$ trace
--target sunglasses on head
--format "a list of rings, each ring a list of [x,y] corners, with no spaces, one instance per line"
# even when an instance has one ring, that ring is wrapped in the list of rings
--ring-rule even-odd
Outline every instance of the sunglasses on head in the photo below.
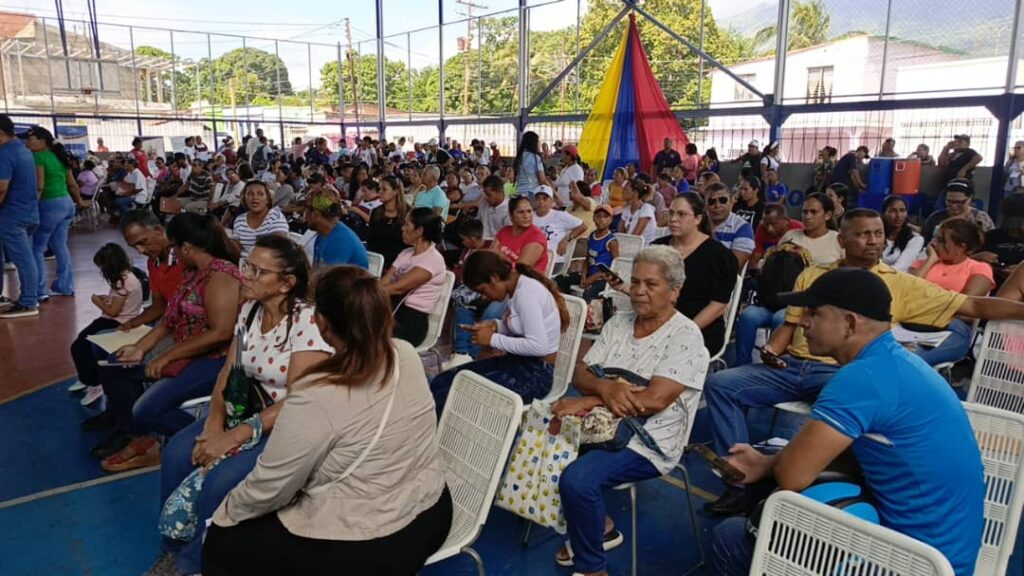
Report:
[[[718,204],[723,205],[728,204],[730,198],[726,196],[722,196],[718,197],[709,198],[706,202],[709,206]]]

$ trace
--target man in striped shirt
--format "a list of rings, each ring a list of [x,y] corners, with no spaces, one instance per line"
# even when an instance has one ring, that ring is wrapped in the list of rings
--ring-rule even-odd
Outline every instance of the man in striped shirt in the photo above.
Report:
[[[732,212],[733,198],[727,187],[719,181],[708,185],[706,193],[707,208],[714,231],[714,238],[733,252],[736,257],[741,271],[750,258],[755,248],[755,240],[753,228],[742,218]]]

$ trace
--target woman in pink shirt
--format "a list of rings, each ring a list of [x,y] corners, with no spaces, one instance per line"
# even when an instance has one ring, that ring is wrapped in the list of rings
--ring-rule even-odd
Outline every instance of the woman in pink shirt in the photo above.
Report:
[[[387,294],[394,300],[400,300],[394,313],[395,322],[394,337],[405,340],[414,346],[419,346],[425,338],[428,330],[429,314],[435,307],[441,295],[446,270],[444,258],[436,247],[442,237],[442,219],[430,208],[416,208],[409,213],[401,229],[402,241],[410,247],[400,253],[390,268],[382,275],[381,284]]]
[[[980,229],[973,221],[958,218],[947,220],[941,224],[927,250],[927,258],[919,263],[910,273],[951,291],[973,296],[987,296],[995,286],[991,265],[969,258],[970,254],[977,252],[983,244],[983,235]],[[917,354],[931,365],[962,359],[966,356],[971,343],[972,328],[961,319],[954,318],[946,328],[950,334],[940,345]]]
[[[969,255],[979,250],[983,244],[983,235],[979,227],[972,221],[961,219],[951,219],[942,223],[941,227],[927,248],[927,258],[918,264],[910,273],[928,280],[945,289],[973,296],[987,296],[995,285],[990,264],[971,259]]]
[[[549,256],[546,233],[533,224],[534,210],[527,196],[517,196],[509,200],[509,213],[511,225],[504,227],[497,232],[492,249],[504,255],[511,260],[513,264],[521,263],[533,267],[543,275],[546,271]]]

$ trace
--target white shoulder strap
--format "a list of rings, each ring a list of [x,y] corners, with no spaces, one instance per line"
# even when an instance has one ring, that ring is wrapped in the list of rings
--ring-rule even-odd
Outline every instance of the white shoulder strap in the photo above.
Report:
[[[308,494],[315,494],[320,493],[343,481],[355,471],[358,467],[368,456],[380,439],[390,416],[396,396],[399,379],[399,364],[396,353],[396,361],[391,380],[388,385],[392,388],[382,417],[374,436],[360,455],[340,476],[329,483],[314,487],[306,491]]]

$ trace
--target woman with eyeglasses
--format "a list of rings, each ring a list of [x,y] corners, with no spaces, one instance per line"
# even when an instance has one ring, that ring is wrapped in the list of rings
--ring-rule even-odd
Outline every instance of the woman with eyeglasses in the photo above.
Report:
[[[238,249],[212,214],[181,213],[172,219],[165,230],[176,257],[185,267],[183,281],[167,305],[160,323],[134,344],[122,348],[112,355],[110,366],[100,367],[100,378],[115,424],[113,434],[92,450],[92,455],[103,459],[100,466],[109,473],[156,465],[160,460],[160,443],[155,435],[172,436],[194,421],[194,417],[179,408],[183,402],[210,394],[224,362],[239,307],[241,275],[236,265],[239,258]],[[145,381],[153,381],[147,388]]]
[[[303,250],[290,240],[279,236],[262,236],[256,242],[248,258],[241,261],[241,297],[247,301],[236,318],[235,331],[225,362],[218,375],[206,417],[191,424],[170,438],[162,454],[160,502],[172,511],[171,519],[191,515],[197,529],[190,537],[164,534],[160,554],[150,571],[161,575],[163,567],[175,566],[182,575],[201,572],[201,549],[206,523],[225,496],[252,470],[271,434],[291,384],[310,367],[327,359],[334,351],[323,339],[314,320],[314,310],[307,298],[310,282],[310,266]],[[261,386],[274,403],[263,411],[240,423],[232,422],[223,395],[237,355],[245,374]],[[206,474],[198,496],[192,495],[190,502],[167,500],[196,467],[212,466]]]

